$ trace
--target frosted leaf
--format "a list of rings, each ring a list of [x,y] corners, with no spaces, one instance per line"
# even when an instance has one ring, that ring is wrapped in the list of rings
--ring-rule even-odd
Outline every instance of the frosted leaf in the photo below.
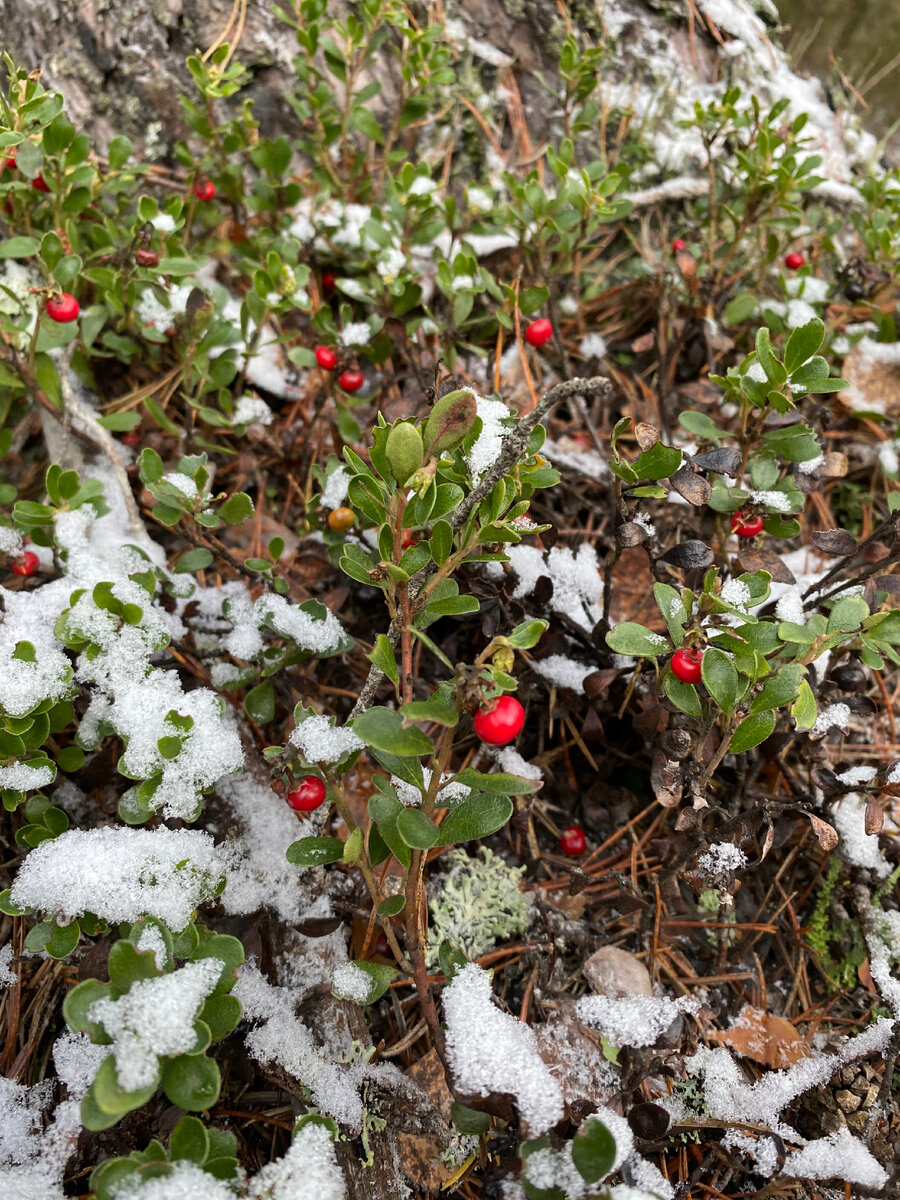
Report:
[[[44,787],[51,783],[54,778],[54,771],[49,765],[35,767],[21,762],[12,766],[0,767],[0,788],[6,788],[23,792]]]
[[[510,416],[510,410],[501,401],[484,398],[468,388],[476,400],[477,414],[482,422],[482,430],[468,454],[467,459],[473,479],[477,482],[492,467],[501,450],[505,434],[502,421]]]
[[[832,728],[836,727],[845,730],[851,715],[851,711],[848,705],[842,702],[829,705],[819,711],[817,718],[813,727],[810,731],[810,737],[817,739],[822,737]]]
[[[367,344],[371,336],[371,331],[368,322],[356,322],[348,324],[344,327],[339,336],[340,343],[345,347],[350,347],[363,345]]]
[[[198,1041],[194,1024],[205,1001],[219,982],[224,965],[221,960],[211,957],[188,963],[175,971],[154,979],[139,980],[132,984],[128,992],[116,1000],[106,997],[93,1002],[88,1012],[89,1019],[101,1024],[112,1039],[112,1048],[119,1085],[126,1091],[135,1091],[152,1085],[158,1077],[158,1057],[187,1054]]]
[[[227,1181],[216,1178],[192,1162],[185,1160],[175,1160],[170,1174],[148,1179],[138,1174],[129,1175],[113,1187],[114,1200],[234,1200],[235,1193]]]
[[[720,595],[722,601],[744,611],[749,607],[752,598],[750,590],[747,584],[739,579],[732,578],[725,581],[722,585]]]
[[[880,849],[878,835],[866,833],[865,824],[866,803],[857,793],[850,793],[837,802],[832,809],[832,821],[841,839],[840,846],[843,857],[854,865],[872,870],[878,879],[886,878],[892,867]]]
[[[585,996],[578,1000],[576,1007],[579,1019],[585,1024],[598,1029],[616,1046],[642,1047],[654,1045],[680,1015],[697,1011],[700,1006],[698,1001],[687,997],[673,999],[634,994],[624,998],[615,998],[604,995]]]
[[[28,853],[12,886],[12,902],[47,913],[57,912],[68,921],[89,912],[111,922],[134,922],[149,914],[163,921],[176,932],[188,925],[194,908],[213,897],[222,867],[211,837],[200,831],[116,827],[87,830],[68,830],[55,839],[44,842]]]
[[[523,1121],[527,1124],[530,1136],[538,1136],[556,1124],[564,1114],[561,1088],[539,1055],[534,1032],[529,1026],[497,1008],[493,1002],[489,974],[475,964],[470,964],[457,974],[443,995],[447,1056],[460,1093],[485,1097],[494,1092],[509,1093],[514,1097]]]
[[[332,510],[343,505],[347,497],[348,487],[351,477],[346,467],[340,465],[328,475],[322,494],[320,506],[324,509]]]
[[[296,727],[290,737],[290,742],[300,750],[306,760],[311,763],[334,763],[346,755],[363,748],[365,744],[351,729],[332,726],[328,717],[317,715],[308,718]]]
[[[351,962],[340,964],[334,971],[332,977],[332,983],[335,994],[353,1001],[362,1005],[371,991],[373,982],[371,976],[357,965]]]
[[[266,1165],[249,1183],[247,1195],[249,1200],[295,1200],[302,1195],[312,1197],[316,1200],[346,1200],[346,1187],[331,1135],[325,1126],[310,1123],[303,1126],[282,1158]]]
[[[832,1178],[870,1188],[883,1188],[888,1181],[888,1173],[873,1156],[862,1142],[853,1136],[848,1129],[843,1128],[827,1136],[813,1140],[804,1147],[789,1154],[784,1162],[784,1174],[801,1178],[822,1179]]]

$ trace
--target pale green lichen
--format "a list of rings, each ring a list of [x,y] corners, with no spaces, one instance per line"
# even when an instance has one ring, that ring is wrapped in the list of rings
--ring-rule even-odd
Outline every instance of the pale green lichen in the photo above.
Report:
[[[438,948],[445,938],[471,959],[478,958],[498,943],[524,933],[528,917],[528,900],[518,887],[525,868],[512,869],[490,850],[482,846],[478,857],[469,857],[462,847],[451,851],[445,858],[447,869],[438,881],[439,889],[429,902],[430,920],[426,961],[430,969],[438,965]]]

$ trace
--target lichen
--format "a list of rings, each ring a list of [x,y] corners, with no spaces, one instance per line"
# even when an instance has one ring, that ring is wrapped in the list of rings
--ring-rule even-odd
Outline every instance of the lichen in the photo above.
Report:
[[[461,848],[451,851],[445,860],[448,868],[438,880],[438,890],[429,902],[430,922],[426,963],[431,968],[437,965],[439,945],[446,938],[471,959],[479,957],[502,941],[523,933],[527,925],[528,903],[519,886],[525,868],[511,868],[490,850],[482,847],[478,857],[471,857]]]

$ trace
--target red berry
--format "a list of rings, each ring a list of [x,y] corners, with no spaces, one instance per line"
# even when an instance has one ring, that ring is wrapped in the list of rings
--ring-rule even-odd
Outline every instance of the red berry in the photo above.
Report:
[[[674,254],[687,248],[687,244],[682,238],[677,238],[672,243],[672,250]]]
[[[732,531],[741,538],[750,538],[759,534],[763,530],[764,518],[759,514],[749,514],[741,512],[737,512],[731,515],[730,523]]]
[[[80,312],[80,306],[76,298],[70,294],[63,292],[56,295],[49,297],[46,303],[46,313],[55,321],[61,323],[68,323],[77,319]]]
[[[51,189],[43,177],[40,173],[33,178],[32,184],[34,188],[44,193],[49,193]]]
[[[673,654],[670,665],[673,672],[678,679],[689,684],[695,684],[701,681],[701,664],[704,653],[702,649],[684,647],[679,649]]]
[[[418,540],[415,533],[409,529],[405,529],[402,534],[401,547],[405,550],[418,544]]]
[[[586,837],[584,832],[578,825],[571,825],[565,830],[560,838],[559,845],[560,851],[564,854],[571,857],[578,857],[583,854],[586,848]]]
[[[149,268],[158,266],[159,261],[159,254],[154,250],[142,247],[137,249],[135,253],[135,260],[138,266]]]
[[[323,291],[328,292],[333,291],[336,285],[337,279],[337,274],[333,271],[325,271],[322,275],[322,283]]]
[[[315,357],[318,364],[323,370],[332,371],[336,366],[338,361],[336,353],[328,347],[322,346],[318,346],[315,351]]]
[[[17,149],[17,145],[7,149],[6,153],[0,160],[0,175],[6,168],[15,169],[16,165]]]
[[[11,567],[12,571],[18,575],[27,577],[33,575],[37,570],[39,566],[39,558],[33,551],[25,551],[19,560],[13,563]]]
[[[389,954],[389,943],[386,935],[382,931],[378,937],[376,945],[376,953],[383,957],[387,957]]]
[[[551,322],[545,318],[541,318],[529,325],[525,333],[525,338],[528,343],[535,347],[541,347],[551,340],[553,333],[553,328]]]
[[[796,270],[802,267],[805,262],[804,256],[798,252],[792,252],[787,254],[784,260],[785,266],[791,270]]]
[[[124,444],[132,447],[135,446],[140,445],[142,440],[141,435],[137,430],[132,430],[124,435],[122,440]]]
[[[305,812],[314,810],[322,804],[326,795],[326,788],[321,779],[312,775],[308,775],[301,778],[297,787],[287,793],[286,798],[287,803],[294,811]]]
[[[474,717],[474,730],[481,740],[491,745],[501,746],[511,742],[521,730],[524,722],[524,709],[518,700],[511,696],[505,695],[499,698],[490,709],[477,712]]]
[[[362,372],[357,370],[346,370],[341,373],[338,378],[338,384],[346,392],[353,393],[359,390],[365,382],[365,378]]]
[[[212,200],[216,193],[216,189],[215,184],[208,180],[203,180],[195,183],[193,189],[194,193],[198,200],[206,202]]]

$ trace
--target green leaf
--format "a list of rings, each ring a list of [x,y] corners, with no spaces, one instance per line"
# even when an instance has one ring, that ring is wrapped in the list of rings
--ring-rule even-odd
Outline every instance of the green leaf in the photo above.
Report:
[[[542,783],[540,779],[533,779],[501,772],[488,774],[481,773],[471,768],[464,768],[453,777],[453,781],[478,791],[494,793],[502,795],[522,795],[532,793],[541,789]]]
[[[80,928],[78,920],[74,920],[65,926],[56,925],[52,935],[46,944],[47,953],[54,959],[63,959],[73,952],[77,946],[80,938]]]
[[[855,631],[870,615],[868,604],[860,597],[847,597],[836,601],[828,617],[827,628],[828,633],[840,631],[847,632]]]
[[[756,354],[769,382],[775,385],[783,384],[787,378],[787,372],[785,368],[775,355],[772,349],[769,329],[763,326],[758,329],[756,337]]]
[[[218,1101],[221,1079],[218,1065],[214,1060],[201,1056],[183,1055],[177,1058],[166,1061],[163,1067],[162,1084],[167,1098],[178,1107],[191,1111],[199,1111],[210,1108]]]
[[[761,692],[755,696],[750,706],[749,713],[755,714],[787,705],[796,699],[806,669],[801,663],[791,663],[782,667],[778,672],[767,679]]]
[[[139,1170],[139,1166],[132,1158],[119,1156],[100,1163],[91,1173],[89,1184],[91,1192],[95,1194],[98,1200],[115,1200],[114,1193],[128,1176],[135,1174]]]
[[[815,635],[807,626],[785,621],[778,624],[778,636],[782,641],[805,645],[812,645],[816,639]]]
[[[728,749],[732,753],[741,753],[754,747],[768,738],[774,729],[776,722],[776,711],[770,710],[757,712],[745,718],[736,730],[730,741]]]
[[[369,977],[370,983],[369,990],[364,999],[360,1000],[356,995],[346,995],[333,988],[333,994],[342,998],[349,999],[363,1005],[371,1004],[378,1000],[388,989],[393,981],[398,977],[399,973],[395,968],[383,963],[378,963],[361,960],[351,960],[349,964]]]
[[[407,808],[397,816],[397,830],[406,845],[412,849],[421,850],[428,850],[437,844],[439,837],[439,832],[433,821],[419,808]]]
[[[394,685],[395,689],[399,689],[399,673],[394,650],[388,637],[383,634],[378,634],[373,650],[368,657],[371,662],[380,669]]]
[[[101,1111],[109,1115],[120,1116],[147,1103],[155,1092],[158,1085],[158,1077],[151,1085],[133,1092],[125,1091],[119,1084],[114,1055],[109,1055],[101,1064],[91,1086],[92,1097]]]
[[[217,510],[217,515],[229,525],[239,525],[251,517],[254,513],[254,506],[249,496],[243,492],[238,492],[228,498]]]
[[[454,727],[458,724],[459,715],[456,709],[443,689],[439,689],[427,701],[413,701],[402,706],[401,711],[404,717],[410,720],[433,721],[448,727]]]
[[[667,625],[671,639],[677,645],[682,641],[685,627],[688,620],[688,613],[685,607],[681,591],[669,585],[657,582],[653,586],[654,597],[658,607]]]
[[[214,552],[202,547],[198,547],[188,551],[182,555],[174,569],[175,573],[188,573],[207,568],[214,560]]]
[[[664,690],[667,697],[679,710],[692,717],[700,718],[703,714],[702,704],[694,685],[681,681],[670,671],[666,671],[663,681]]]
[[[452,550],[453,540],[453,533],[451,525],[446,520],[438,520],[434,524],[430,541],[431,554],[437,566],[443,566],[449,557]]]
[[[615,626],[606,636],[606,642],[614,652],[629,656],[654,658],[667,653],[670,648],[667,639],[642,625],[631,621],[624,621]]]
[[[388,897],[379,904],[377,911],[379,916],[390,917],[397,915],[401,912],[405,906],[405,897],[402,892]]]
[[[738,674],[730,656],[718,649],[710,646],[704,653],[701,665],[702,680],[710,694],[721,710],[728,715],[732,710],[738,697],[740,685]]]
[[[421,467],[424,456],[424,449],[422,435],[418,428],[409,421],[399,421],[392,426],[387,438],[385,450],[394,478],[401,487],[406,485],[412,475]]]
[[[338,839],[330,837],[306,837],[292,843],[288,848],[286,854],[287,859],[292,865],[303,868],[316,867],[338,861],[343,857],[344,843]]]
[[[486,837],[503,827],[511,817],[513,810],[513,803],[507,796],[485,793],[471,796],[453,808],[439,830],[439,845],[452,845]]]
[[[226,1036],[237,1026],[242,1014],[242,1006],[235,996],[220,992],[209,996],[201,1009],[200,1020],[209,1028],[211,1041],[217,1041]]]
[[[491,1119],[489,1114],[480,1112],[458,1102],[453,1101],[451,1105],[451,1122],[458,1132],[470,1136],[479,1136],[485,1133],[490,1129]]]
[[[787,374],[791,376],[800,366],[815,355],[824,340],[825,326],[819,318],[815,317],[806,324],[792,331],[785,348],[784,365]]]
[[[118,171],[128,160],[130,156],[132,147],[129,139],[122,135],[117,135],[111,139],[108,149],[108,160],[110,171]]]
[[[790,711],[795,720],[797,727],[801,729],[811,729],[815,724],[818,713],[817,703],[809,683],[804,679],[801,683],[797,698],[791,707]]]
[[[63,1003],[63,1016],[72,1031],[88,1033],[92,1042],[100,1044],[109,1044],[112,1040],[106,1033],[104,1027],[99,1023],[90,1019],[88,1015],[93,1004],[99,1000],[109,998],[110,986],[95,979],[87,979],[74,987],[66,996]]]
[[[245,700],[245,710],[252,720],[261,726],[273,720],[275,715],[275,693],[271,679],[267,679],[246,693]]]
[[[0,258],[26,258],[37,254],[40,248],[40,243],[37,238],[26,236],[16,236],[0,242]]]
[[[639,479],[647,478],[657,480],[669,477],[677,471],[682,462],[683,455],[681,450],[674,447],[665,446],[662,442],[657,442],[652,448],[641,453],[632,465]]]
[[[209,1152],[210,1143],[205,1125],[197,1117],[185,1116],[176,1125],[169,1139],[169,1155],[172,1160],[187,1160],[201,1167],[206,1160]]]
[[[758,302],[757,297],[751,294],[744,293],[736,297],[726,306],[723,316],[725,323],[731,327],[743,324],[751,318],[756,310]]]
[[[530,619],[515,626],[507,638],[509,645],[516,649],[529,649],[535,646],[549,626],[549,622],[542,619]]]
[[[432,753],[434,746],[430,739],[418,729],[404,727],[404,719],[399,712],[379,706],[373,706],[350,723],[353,730],[368,746],[401,757],[412,757]]]
[[[597,1116],[589,1116],[583,1123],[572,1142],[572,1160],[582,1178],[589,1184],[595,1184],[603,1179],[612,1171],[616,1156],[616,1144],[612,1134],[605,1124]]]
[[[107,430],[114,432],[126,432],[131,430],[140,423],[141,418],[138,412],[125,412],[113,413],[107,416],[97,418],[97,423]]]
[[[423,434],[424,446],[429,454],[438,457],[442,452],[453,448],[468,434],[477,416],[477,405],[473,392],[466,390],[456,390],[439,399],[433,408],[424,427]]]

